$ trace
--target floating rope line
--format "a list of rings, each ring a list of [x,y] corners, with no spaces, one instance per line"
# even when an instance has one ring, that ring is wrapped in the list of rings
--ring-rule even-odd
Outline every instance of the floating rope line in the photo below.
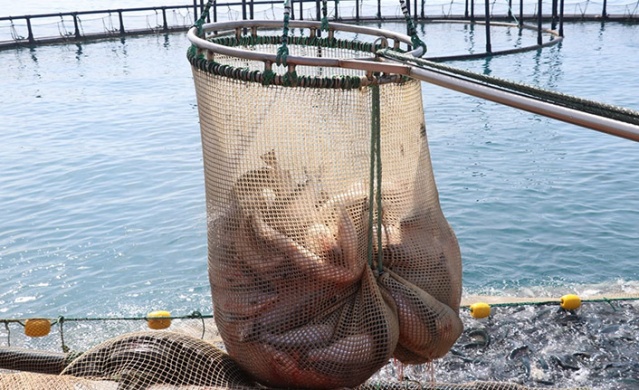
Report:
[[[147,320],[149,316],[145,316],[141,317],[68,317],[58,317],[54,319],[49,319],[53,325],[59,323],[62,318],[64,323],[73,322],[81,322],[104,321],[136,321]],[[193,311],[192,314],[179,316],[162,317],[164,318],[174,320],[197,319],[214,319],[214,314],[202,314],[198,311]],[[17,319],[0,319],[0,322],[7,324],[10,323],[18,323],[22,324],[27,319],[23,318],[19,318]]]
[[[39,320],[46,320],[52,325],[58,325],[60,335],[61,349],[65,354],[71,354],[66,357],[70,361],[76,358],[80,352],[73,352],[66,344],[64,336],[64,325],[72,322],[99,321],[149,321],[149,316],[139,317],[89,317],[67,318],[60,316],[56,318],[39,318]],[[490,302],[497,299],[502,301],[491,302],[489,307],[518,307],[531,306],[536,307],[560,304],[560,299],[556,298],[547,298],[542,299],[528,298],[496,297],[477,296],[463,299],[468,302],[480,301],[486,299]],[[599,296],[581,299],[581,303],[608,303],[613,310],[617,310],[614,303],[618,302],[635,301],[639,301],[639,294],[623,294],[618,296]],[[202,332],[200,337],[204,339],[206,332],[206,324],[205,319],[214,319],[214,314],[203,314],[197,310],[188,315],[180,316],[161,317],[162,319],[175,320],[199,320],[202,324]],[[3,323],[6,333],[6,347],[11,347],[12,341],[12,333],[10,324],[17,324],[24,327],[27,319],[0,319],[0,323]],[[375,271],[381,273],[380,266],[381,262],[378,258],[377,271],[373,264],[371,268]],[[462,302],[460,307],[467,309],[471,307],[471,303]],[[373,235],[371,233],[368,245],[372,245],[372,239]],[[380,231],[378,227],[378,240],[381,239]],[[374,189],[379,186],[374,184],[370,187]],[[369,261],[375,261],[370,254]],[[375,176],[380,175],[381,171],[373,175]],[[371,88],[379,88],[375,86]]]
[[[471,302],[483,300],[485,298],[493,298],[493,300],[502,300],[502,302],[497,301],[489,303],[491,307],[510,307],[533,306],[537,306],[552,305],[560,303],[560,298],[536,298],[514,298],[505,296],[503,297],[473,297],[469,299],[462,299],[462,303],[459,307],[466,308],[471,306]],[[608,297],[604,296],[600,296],[589,298],[582,298],[581,303],[607,303],[611,305],[615,302],[635,301],[639,301],[639,294],[630,294],[630,296],[614,296]]]
[[[490,303],[491,306],[498,307],[540,306],[554,304],[559,304],[560,298],[516,298],[504,296],[494,297],[505,302],[496,302]],[[73,322],[123,321],[147,321],[149,316],[127,317],[66,317],[60,316],[55,318],[41,318],[50,320],[52,325],[58,324],[62,325]],[[621,294],[618,296],[598,296],[590,298],[581,298],[582,303],[609,303],[629,301],[639,301],[639,294]],[[173,315],[166,317],[162,317],[163,319],[180,320],[197,320],[214,319],[214,314],[203,314],[195,309],[191,314],[179,316]],[[4,324],[6,331],[10,332],[9,324],[15,323],[23,325],[27,318],[1,318],[0,323]],[[471,305],[466,303],[462,303],[461,307],[467,307]],[[480,297],[483,298],[491,298],[489,297]]]

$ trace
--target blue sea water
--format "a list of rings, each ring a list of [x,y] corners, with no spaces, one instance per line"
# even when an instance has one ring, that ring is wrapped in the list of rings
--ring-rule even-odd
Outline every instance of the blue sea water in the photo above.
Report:
[[[0,67],[3,71],[0,103],[0,317],[51,316],[142,315],[152,309],[168,309],[175,313],[212,312],[206,266],[206,218],[198,116],[192,79],[185,53],[188,43],[183,33],[116,40],[0,51]],[[639,144],[495,104],[423,83],[425,112],[433,164],[444,211],[459,238],[463,256],[465,294],[543,295],[563,292],[636,291],[639,280],[639,260],[635,246],[639,239]],[[611,23],[572,23],[565,26],[566,39],[556,46],[526,53],[486,59],[451,63],[452,65],[639,110],[639,25]],[[484,30],[450,24],[428,24],[421,28],[432,56],[482,50]],[[507,47],[535,39],[512,28],[495,28],[495,44]],[[401,30],[403,25],[388,23],[383,28]]]

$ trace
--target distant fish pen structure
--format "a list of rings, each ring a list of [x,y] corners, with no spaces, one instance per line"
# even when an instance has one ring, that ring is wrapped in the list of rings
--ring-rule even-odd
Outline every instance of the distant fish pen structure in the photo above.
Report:
[[[68,12],[13,16],[0,16],[0,50],[46,44],[81,42],[91,40],[149,34],[158,34],[188,30],[201,14],[204,8],[204,0],[195,0],[189,5],[146,7]],[[563,37],[563,22],[585,20],[639,22],[639,0],[634,0],[622,5],[611,5],[607,2],[551,0],[507,0],[502,3],[486,0],[452,0],[448,3],[431,4],[425,0],[415,0],[405,2],[409,12],[416,21],[439,22],[463,22],[486,25],[486,54],[502,54],[492,52],[490,41],[490,21],[513,23],[521,28],[532,28],[538,31],[537,46],[543,45],[543,34],[551,32]],[[385,0],[366,1],[362,0],[334,1],[330,5],[329,20],[356,22],[401,21],[404,17],[400,8],[396,3]],[[282,1],[274,0],[241,0],[237,1],[218,2],[210,9],[207,22],[262,19],[267,20],[280,20],[283,12],[277,7]],[[292,0],[290,20],[320,20],[322,11],[321,0]]]

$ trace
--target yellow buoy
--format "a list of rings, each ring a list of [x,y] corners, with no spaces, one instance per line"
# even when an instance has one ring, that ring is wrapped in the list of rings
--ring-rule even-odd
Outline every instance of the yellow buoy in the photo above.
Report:
[[[560,304],[561,308],[565,309],[566,310],[574,310],[580,307],[581,305],[581,300],[579,296],[572,294],[568,294],[561,297]]]
[[[171,313],[167,311],[163,311],[155,311],[148,313],[147,317],[148,327],[156,330],[169,328],[171,324]]]
[[[24,332],[26,336],[31,337],[41,337],[45,336],[49,334],[51,329],[51,322],[47,319],[43,319],[35,318],[33,319],[26,319],[24,326]]]
[[[490,314],[491,308],[489,304],[482,302],[478,302],[471,305],[470,306],[470,313],[473,318],[485,318],[489,316]]]

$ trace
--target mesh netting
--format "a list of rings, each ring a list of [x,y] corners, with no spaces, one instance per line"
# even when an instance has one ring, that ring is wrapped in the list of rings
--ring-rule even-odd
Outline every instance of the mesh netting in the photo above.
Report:
[[[59,375],[25,372],[15,373],[7,373],[0,375],[0,389],[7,390],[47,389],[56,390],[102,390],[143,389],[154,390],[257,389],[265,387],[254,382],[226,353],[209,342],[180,333],[157,331],[146,331],[127,334],[108,340],[73,358]],[[490,390],[524,390],[530,388],[512,383],[484,382],[474,382],[459,384],[430,383],[407,381],[400,382],[378,381],[371,381],[356,387],[361,390],[386,389]],[[42,366],[44,355],[36,351],[31,351],[30,360],[33,368]],[[30,359],[26,356],[22,356],[22,363],[26,363]],[[6,357],[2,358],[3,367],[7,364]],[[21,364],[21,369],[29,369],[27,365]],[[50,357],[50,361],[56,361],[55,357]]]
[[[393,356],[405,363],[423,363],[443,356],[462,332],[462,324],[458,316],[461,288],[461,263],[458,243],[440,208],[427,146],[420,83],[410,79],[353,89],[286,87],[239,80],[211,73],[201,62],[194,70],[203,145],[209,225],[209,271],[216,322],[230,356],[261,383],[271,386],[327,388],[361,385]],[[297,78],[364,77],[364,72],[338,68],[297,67]],[[209,53],[208,62],[250,70],[263,68],[265,64]],[[289,46],[291,52],[314,56],[329,52],[323,48]],[[355,50],[331,48],[330,55],[341,59],[362,56]],[[253,47],[249,50],[266,51],[275,47]]]
[[[124,388],[144,388],[153,384],[187,385],[233,387],[251,386],[252,382],[224,352],[210,343],[200,339],[173,332],[141,332],[121,336],[107,341],[93,348],[71,362],[60,374],[95,380],[107,380],[116,381]]]

